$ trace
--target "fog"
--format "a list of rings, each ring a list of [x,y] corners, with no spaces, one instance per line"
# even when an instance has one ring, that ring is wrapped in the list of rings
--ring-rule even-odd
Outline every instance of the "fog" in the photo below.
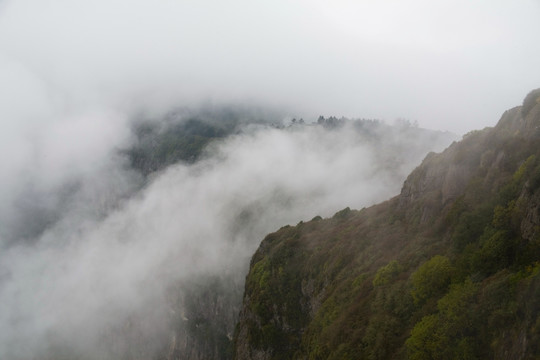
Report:
[[[192,164],[179,163],[146,177],[132,168],[123,151],[137,142],[131,130],[141,113],[159,122],[173,108],[203,108],[230,104],[255,105],[278,111],[286,126],[292,117],[315,121],[319,115],[379,118],[390,124],[399,117],[418,122],[423,127],[463,133],[495,123],[502,111],[518,104],[529,90],[538,86],[540,51],[534,42],[540,30],[538,1],[497,1],[472,5],[466,1],[444,1],[436,5],[424,0],[369,2],[278,1],[266,4],[254,2],[110,0],[0,0],[0,358],[23,359],[48,357],[89,358],[148,357],[163,350],[173,336],[171,318],[185,320],[183,296],[194,291],[189,282],[213,276],[241,290],[249,259],[265,235],[284,225],[308,220],[317,215],[328,216],[345,207],[363,208],[397,194],[405,177],[430,150],[441,150],[453,139],[449,134],[430,135],[401,126],[385,127],[368,142],[348,126],[330,131],[317,126],[294,126],[284,129],[253,125],[210,146],[202,160]]]
[[[63,347],[90,357],[116,357],[125,350],[122,346],[103,343],[113,329],[124,327],[137,315],[139,340],[151,345],[154,337],[162,336],[157,345],[167,341],[171,335],[167,320],[173,310],[166,298],[168,290],[173,285],[203,276],[215,276],[232,279],[240,284],[246,273],[249,260],[264,235],[284,225],[310,219],[316,215],[329,216],[346,206],[359,208],[381,201],[398,192],[405,176],[423,157],[428,148],[442,148],[453,138],[445,133],[409,136],[415,129],[385,126],[384,133],[372,134],[379,140],[368,142],[349,126],[329,131],[320,126],[301,126],[279,129],[258,125],[212,145],[203,160],[191,165],[179,163],[155,174],[144,184],[142,177],[125,164],[127,160],[114,149],[94,165],[75,167],[57,160],[43,165],[42,171],[21,181],[19,193],[10,194],[13,206],[2,205],[3,213],[12,215],[2,218],[4,244],[0,259],[1,268],[0,301],[3,305],[0,315],[0,355],[4,358],[30,358],[39,354],[57,353]],[[42,144],[52,141],[57,134],[53,131],[48,136],[40,138]],[[122,343],[133,329],[113,337]],[[47,154],[54,155],[55,147],[50,147]]]
[[[271,3],[255,3],[243,0],[225,2],[209,0],[198,1],[98,0],[4,0],[0,6],[0,69],[3,79],[0,89],[3,112],[19,115],[20,107],[30,117],[85,111],[129,110],[136,106],[160,108],[204,100],[242,102],[249,100],[272,106],[293,108],[297,116],[316,117],[321,114],[354,117],[380,118],[390,121],[399,117],[418,121],[421,126],[463,134],[471,130],[491,125],[503,111],[520,103],[525,93],[538,86],[540,51],[535,45],[540,26],[537,20],[540,6],[536,0],[498,1],[472,4],[466,0],[434,2],[423,0],[392,1],[275,1]]]

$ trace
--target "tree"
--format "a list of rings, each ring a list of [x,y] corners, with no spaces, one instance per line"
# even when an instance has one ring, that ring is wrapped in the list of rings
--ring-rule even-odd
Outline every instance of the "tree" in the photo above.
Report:
[[[448,293],[437,302],[438,313],[423,317],[421,321],[416,324],[411,332],[411,336],[407,339],[406,343],[408,358],[413,360],[474,359],[480,358],[480,345],[474,339],[478,326],[478,322],[475,315],[477,311],[475,298],[477,293],[476,285],[468,278],[464,283],[453,285]]]
[[[379,286],[388,284],[401,270],[402,268],[396,260],[392,260],[386,265],[378,269],[373,281],[373,286]]]
[[[422,303],[429,298],[442,294],[446,289],[450,282],[453,271],[453,268],[448,258],[440,255],[436,255],[420,266],[416,272],[412,274],[411,278],[413,287],[411,294],[413,296],[415,303]]]

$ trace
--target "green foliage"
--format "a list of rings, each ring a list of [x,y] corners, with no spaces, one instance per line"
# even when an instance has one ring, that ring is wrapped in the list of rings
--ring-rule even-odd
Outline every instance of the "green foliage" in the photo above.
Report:
[[[467,245],[476,241],[482,234],[491,217],[491,212],[489,207],[480,207],[469,211],[463,211],[459,217],[459,220],[453,231],[452,239],[454,250],[458,252],[462,251]]]
[[[449,324],[446,325],[447,329],[450,325],[454,327],[451,331],[457,333],[466,333],[471,331],[472,323],[474,316],[471,312],[470,304],[476,295],[477,289],[477,285],[473,283],[469,278],[465,282],[452,285],[449,292],[442,298],[438,302],[437,307],[440,313]]]
[[[438,332],[439,328],[439,319],[438,315],[430,315],[423,318],[419,323],[415,325],[411,332],[411,336],[407,339],[406,344],[408,352],[408,359],[415,360],[436,359],[436,357],[446,345]]]
[[[302,223],[295,227],[283,227],[279,233],[269,235],[263,242],[273,247],[270,253],[260,251],[255,254],[252,261],[250,272],[246,279],[246,291],[250,299],[249,308],[259,321],[247,323],[249,341],[254,347],[265,350],[272,349],[272,357],[276,359],[288,358],[290,349],[297,347],[300,340],[298,330],[292,330],[300,328],[305,324],[307,317],[303,308],[302,279],[303,270],[301,266],[305,253],[299,245],[299,229],[307,224]]]
[[[483,242],[480,248],[473,257],[472,271],[480,273],[484,275],[492,274],[513,264],[515,257],[517,242],[508,232],[501,230],[495,232],[484,241]]]
[[[392,260],[386,265],[378,269],[378,270],[373,280],[373,286],[380,286],[388,284],[392,280],[397,276],[402,269],[400,265],[396,260]]]
[[[447,359],[535,358],[540,349],[540,235],[522,235],[524,221],[534,225],[540,201],[540,151],[536,139],[528,141],[514,136],[520,132],[506,132],[512,126],[475,132],[441,156],[434,154],[425,160],[435,169],[423,165],[406,181],[422,185],[437,177],[437,166],[452,164],[459,170],[457,196],[441,204],[441,189],[416,192],[413,199],[400,197],[358,212],[346,208],[327,220],[315,218],[310,222],[284,228],[267,238],[254,258],[248,282],[253,288],[246,287],[257,321],[251,324],[253,334],[259,337],[257,345],[271,350],[273,358],[314,359]],[[433,209],[433,222],[423,223],[419,218]]]
[[[269,122],[270,118],[266,120],[254,116],[250,117],[249,109],[224,109],[202,110],[197,113],[192,113],[188,111],[168,114],[162,122],[146,120],[134,125],[133,132],[136,137],[136,143],[130,148],[123,151],[128,158],[132,167],[138,170],[145,175],[162,169],[173,163],[180,162],[192,163],[200,159],[206,147],[214,140],[223,138],[235,132],[241,123],[245,122],[244,118],[250,118],[249,122]]]
[[[415,303],[423,303],[429,298],[436,296],[443,293],[449,284],[454,270],[448,258],[440,255],[436,255],[419,267],[417,271],[412,274],[411,279],[413,289],[410,293],[414,299]]]
[[[382,313],[384,314],[376,314],[372,316],[366,330],[363,340],[364,350],[366,353],[368,359],[387,359],[391,357],[402,329],[399,319],[394,316]]]
[[[367,325],[362,342],[362,350],[366,355],[366,359],[386,359],[394,357],[396,352],[398,352],[404,340],[404,334],[409,325],[410,319],[414,311],[413,298],[409,295],[407,282],[395,279],[389,285],[375,288],[375,297],[371,303],[369,324]]]
[[[504,207],[500,205],[497,205],[494,210],[492,224],[494,228],[502,230],[510,230],[511,222],[511,216],[515,205],[515,201],[511,201],[510,205],[508,207]]]
[[[334,214],[333,219],[342,220],[346,219],[352,215],[352,210],[348,207],[345,208],[339,211]]]
[[[150,123],[142,123],[135,131],[139,141],[131,148],[125,151],[133,167],[146,175],[152,172],[162,169],[171,164],[180,161],[188,162],[190,163],[196,161],[201,155],[207,144],[214,139],[220,138],[226,135],[232,129],[226,130],[198,119],[192,119],[175,124],[168,125],[165,129],[161,129]]]
[[[536,161],[536,156],[534,155],[530,155],[525,161],[523,164],[521,164],[517,171],[513,174],[513,179],[511,179],[515,182],[518,182],[523,180],[525,175],[527,174],[535,163]]]
[[[471,304],[477,292],[476,286],[469,280],[463,283],[453,286],[448,294],[438,301],[438,313],[426,316],[413,327],[410,338],[406,341],[407,352],[410,359],[420,360],[429,359],[478,359],[479,350],[474,339],[476,328],[474,309]]]
[[[256,283],[259,288],[263,289],[267,287],[270,276],[269,262],[266,257],[255,264],[252,268],[250,280]]]

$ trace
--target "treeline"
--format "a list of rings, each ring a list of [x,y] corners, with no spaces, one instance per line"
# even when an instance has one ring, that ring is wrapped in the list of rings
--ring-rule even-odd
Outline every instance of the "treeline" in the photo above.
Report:
[[[329,130],[343,127],[347,124],[352,125],[355,130],[366,135],[365,139],[375,136],[378,130],[382,131],[391,127],[382,121],[373,119],[355,119],[320,116],[316,122],[308,123],[303,118],[297,119],[293,118],[288,126],[284,126],[284,117],[280,114],[267,111],[262,109],[230,106],[226,107],[206,108],[193,111],[185,109],[171,112],[159,119],[142,117],[133,123],[132,132],[135,140],[130,147],[121,151],[127,156],[131,166],[145,176],[153,172],[161,170],[177,162],[194,163],[202,157],[205,149],[209,143],[215,140],[223,139],[230,135],[240,133],[249,125],[260,125],[283,129],[292,126],[321,126]],[[417,128],[417,124],[404,120],[397,120],[395,125],[401,128]]]

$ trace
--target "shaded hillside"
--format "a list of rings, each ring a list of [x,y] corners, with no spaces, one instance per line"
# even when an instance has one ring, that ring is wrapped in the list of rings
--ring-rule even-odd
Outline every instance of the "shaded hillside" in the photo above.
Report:
[[[484,359],[534,359],[540,351],[540,198],[540,90],[528,94],[522,106],[506,111],[496,127],[472,132],[440,154],[431,153],[407,179],[399,196],[381,204],[357,211],[346,208],[329,219],[316,218],[308,222],[285,227],[266,237],[252,259],[245,286],[244,301],[234,339],[236,359]]]

